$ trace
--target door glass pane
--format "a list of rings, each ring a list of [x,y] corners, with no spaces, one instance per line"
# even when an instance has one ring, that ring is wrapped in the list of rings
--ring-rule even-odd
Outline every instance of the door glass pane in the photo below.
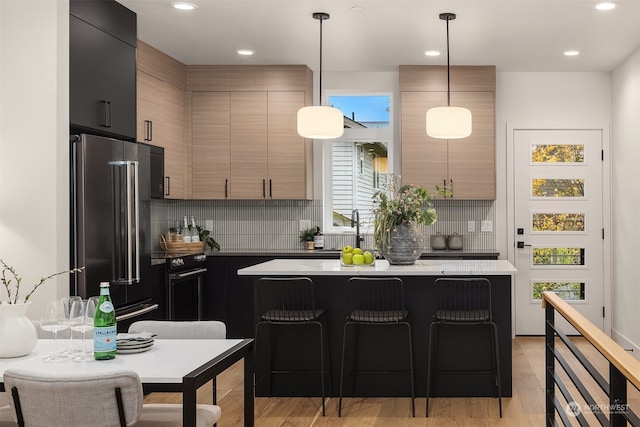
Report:
[[[531,186],[533,197],[542,197],[546,198],[563,197],[585,197],[584,187],[585,179],[559,179],[533,178]]]
[[[585,231],[585,213],[534,213],[532,216],[532,232],[564,232]]]
[[[551,266],[574,265],[585,265],[584,248],[569,248],[565,247],[561,248],[558,247],[552,248],[535,247],[532,251],[533,265],[547,265]]]
[[[532,292],[533,300],[542,300],[542,292],[547,291],[553,291],[564,300],[580,301],[585,299],[585,282],[532,282]]]
[[[531,159],[532,163],[584,163],[584,145],[562,144],[533,144],[531,147]]]

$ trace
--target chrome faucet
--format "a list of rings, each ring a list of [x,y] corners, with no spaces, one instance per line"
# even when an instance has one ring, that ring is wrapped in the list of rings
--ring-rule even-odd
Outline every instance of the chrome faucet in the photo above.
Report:
[[[360,224],[359,213],[358,209],[353,209],[352,211],[351,222],[351,227],[353,228],[355,223],[356,229],[356,231],[354,248],[360,248],[360,243],[364,241],[364,239],[360,234]]]

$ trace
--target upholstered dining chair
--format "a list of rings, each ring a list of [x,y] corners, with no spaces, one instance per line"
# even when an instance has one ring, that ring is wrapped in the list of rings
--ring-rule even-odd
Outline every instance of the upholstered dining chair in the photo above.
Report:
[[[44,375],[24,370],[7,370],[4,374],[5,389],[12,394],[11,407],[14,412],[14,419],[19,427],[118,427],[132,426],[139,427],[165,427],[182,426],[182,404],[151,404],[145,405],[141,381],[135,372],[123,371],[106,374],[75,376],[58,376],[51,374]],[[212,426],[222,415],[219,406],[198,404],[196,427]]]
[[[149,320],[141,320],[131,324],[128,329],[129,333],[149,332],[155,334],[157,339],[226,339],[226,326],[223,322],[217,321],[171,321]],[[215,377],[212,384],[213,403],[217,404],[216,379]]]

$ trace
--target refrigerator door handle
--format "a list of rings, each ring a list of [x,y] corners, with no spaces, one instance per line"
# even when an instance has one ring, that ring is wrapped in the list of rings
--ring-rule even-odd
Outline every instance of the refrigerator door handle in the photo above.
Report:
[[[114,251],[116,259],[114,267],[114,275],[113,282],[117,284],[132,284],[140,282],[140,254],[139,200],[138,161],[115,161],[110,163],[114,168],[114,214],[116,219],[114,223],[114,240],[115,246]]]

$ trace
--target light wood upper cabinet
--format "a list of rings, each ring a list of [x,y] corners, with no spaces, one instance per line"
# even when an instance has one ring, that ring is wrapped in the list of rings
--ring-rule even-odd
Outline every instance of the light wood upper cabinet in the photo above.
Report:
[[[296,127],[297,110],[311,103],[312,75],[307,66],[188,66],[187,71],[187,93],[190,98],[190,112],[192,159],[192,198],[200,199],[310,199],[312,194],[312,152],[311,141],[298,136]]]
[[[191,121],[192,139],[192,198],[197,199],[223,199],[228,197],[231,160],[230,103],[230,92],[193,92],[192,97],[192,117]]]
[[[297,133],[297,111],[305,105],[304,92],[268,92],[268,186],[267,197],[274,199],[306,199],[309,193],[306,176],[308,163],[307,158],[306,140]]]
[[[231,128],[230,197],[237,199],[261,199],[267,197],[267,155],[268,151],[267,118],[267,92],[232,92],[231,97],[231,113],[230,120]]]
[[[165,198],[182,199],[187,197],[190,184],[187,179],[187,160],[184,134],[185,130],[184,122],[185,114],[185,89],[186,70],[183,65],[159,51],[140,41],[138,46],[137,77],[137,140],[165,148]]]
[[[453,199],[478,200],[495,200],[495,194],[495,67],[452,67],[451,106],[463,106],[471,110],[473,119],[472,134],[467,138],[456,140],[443,140],[431,138],[426,134],[426,112],[429,108],[447,105],[447,92],[446,67],[416,66],[400,66],[401,107],[402,161],[401,173],[403,182],[424,185],[430,192],[435,193],[435,186],[443,187],[444,183],[453,183]]]
[[[193,156],[192,168],[193,186],[193,199],[306,199],[309,193],[307,180],[308,150],[305,139],[299,136],[296,129],[296,117],[298,109],[305,105],[305,92],[193,92],[191,116]]]

